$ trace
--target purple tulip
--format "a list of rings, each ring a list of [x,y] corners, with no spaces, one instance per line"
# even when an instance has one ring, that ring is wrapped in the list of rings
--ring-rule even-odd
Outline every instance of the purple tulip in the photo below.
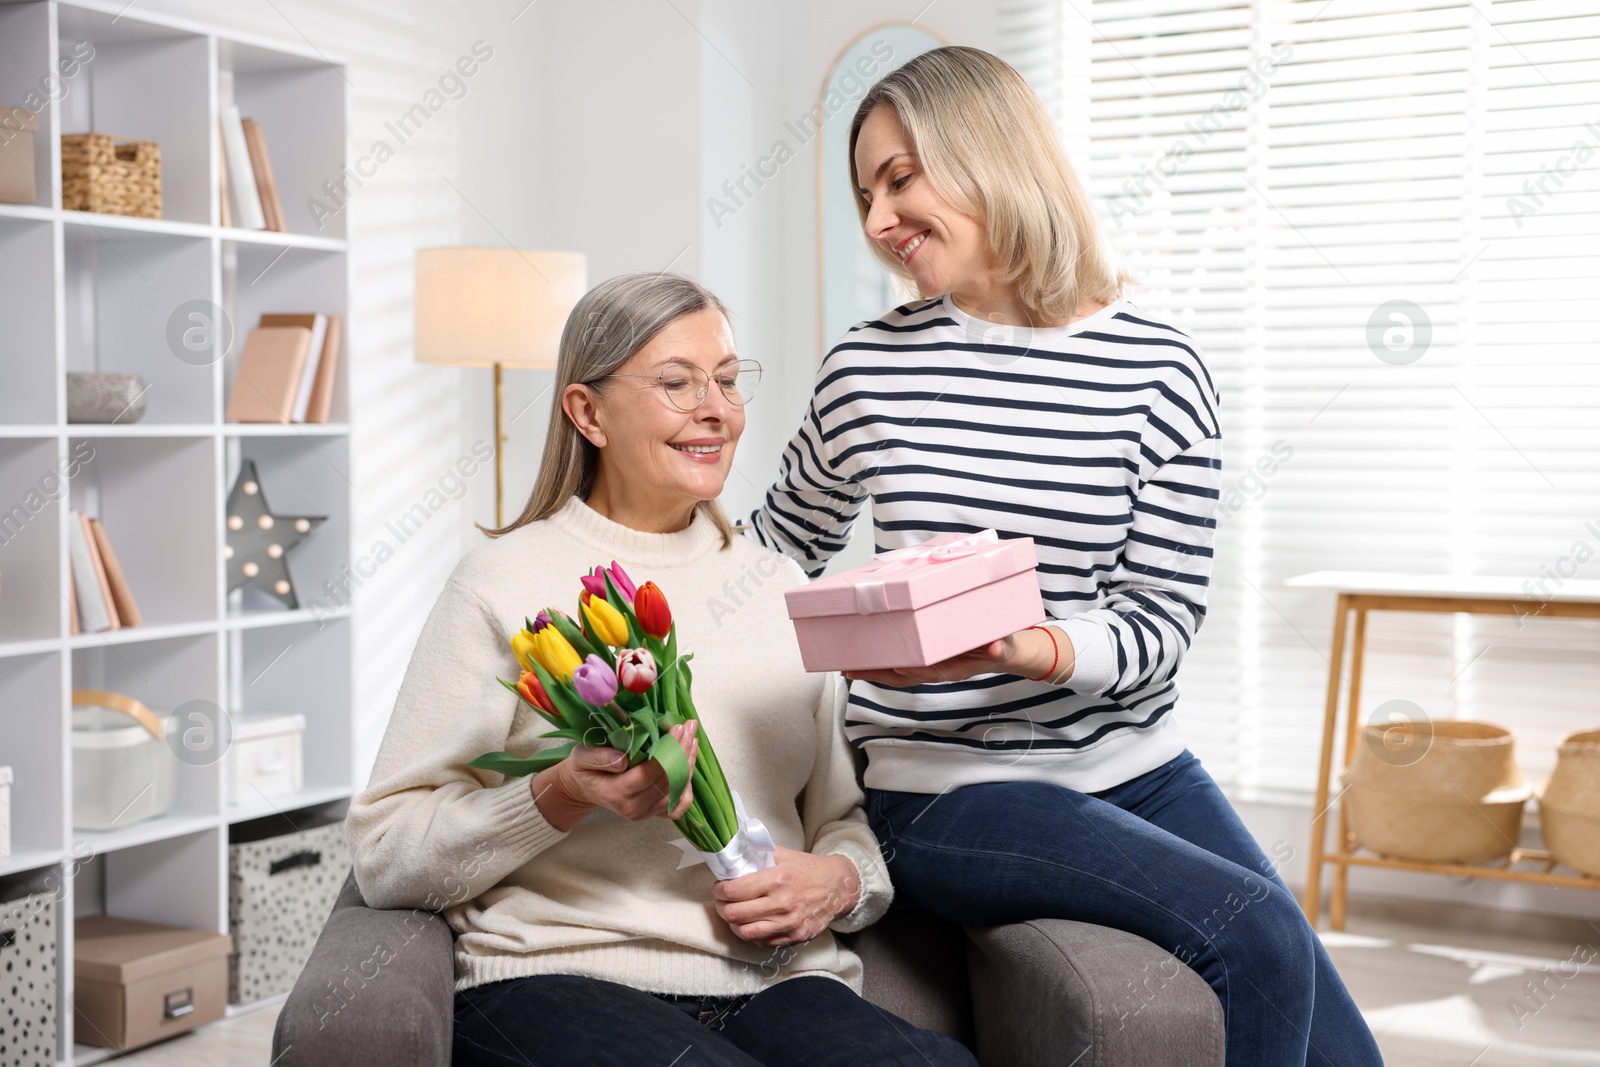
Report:
[[[608,704],[615,698],[618,688],[618,679],[611,667],[597,655],[591,654],[573,673],[573,683],[580,697],[589,703],[598,707]]]

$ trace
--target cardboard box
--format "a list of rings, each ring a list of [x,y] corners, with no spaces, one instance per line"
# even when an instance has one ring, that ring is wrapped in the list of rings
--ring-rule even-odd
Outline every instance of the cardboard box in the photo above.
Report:
[[[786,591],[786,604],[799,641],[804,665],[808,671],[863,670],[929,665],[981,646],[1045,619],[1036,573],[1037,559],[1032,538],[1000,539],[993,530],[971,535],[944,534],[906,549],[881,554],[869,564]]]
[[[228,972],[227,959],[233,940],[225,934],[105,916],[87,916],[75,920],[75,1037],[79,1043],[128,1051],[189,1030],[225,1016]]]
[[[26,108],[0,107],[0,202],[32,205],[36,201],[34,138],[37,116]]]

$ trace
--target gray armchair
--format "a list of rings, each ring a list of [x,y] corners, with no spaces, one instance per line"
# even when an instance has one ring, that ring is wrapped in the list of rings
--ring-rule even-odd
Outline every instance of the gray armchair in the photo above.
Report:
[[[974,1049],[983,1067],[1219,1067],[1223,1062],[1223,1026],[1219,1002],[1205,982],[1169,954],[1135,935],[1078,922],[1046,920],[966,930],[899,903],[880,923],[847,939],[863,959],[867,999],[915,1024],[950,1034]],[[437,914],[366,908],[352,875],[347,879],[309,960],[279,1014],[273,1040],[274,1067],[343,1067],[378,1062],[390,1067],[435,1067],[451,1063],[454,969],[451,931]]]

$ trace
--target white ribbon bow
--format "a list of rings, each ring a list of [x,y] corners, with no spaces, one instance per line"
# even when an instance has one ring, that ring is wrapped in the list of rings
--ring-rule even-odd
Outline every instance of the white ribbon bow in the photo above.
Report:
[[[858,570],[871,574],[870,579],[853,581],[858,613],[863,614],[884,613],[889,611],[885,578],[909,570],[922,563],[939,563],[980,553],[1000,541],[995,530],[982,531],[939,545],[921,544],[881,554]]]
[[[776,845],[769,831],[759,819],[749,818],[737,790],[731,792],[739,827],[727,846],[718,852],[706,852],[698,850],[685,838],[671,842],[685,852],[678,865],[678,870],[704,862],[718,881],[729,880],[774,866]]]

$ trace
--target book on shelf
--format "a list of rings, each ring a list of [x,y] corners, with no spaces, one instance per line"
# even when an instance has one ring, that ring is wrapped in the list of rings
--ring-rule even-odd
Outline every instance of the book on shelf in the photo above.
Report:
[[[100,539],[96,535],[92,520],[82,512],[74,511],[70,524],[70,557],[76,610],[82,619],[81,628],[96,632],[120,629],[124,624],[117,607],[105,561],[100,550]],[[118,569],[119,582],[125,586]]]
[[[88,522],[110,594],[111,600],[121,625],[125,627],[138,626],[142,621],[142,615],[138,608],[130,586],[113,550],[100,519],[89,517]]]
[[[233,202],[232,220],[240,228],[256,230],[266,229],[266,222],[239,110],[235,104],[223,109],[221,117],[229,187]]]
[[[226,128],[223,120],[219,115],[217,144],[218,150],[218,166],[219,184],[218,188],[219,204],[219,213],[218,222],[221,227],[227,228],[232,226],[232,215],[230,203],[229,174],[227,165]]]
[[[310,423],[326,423],[329,417],[342,331],[341,316],[312,313],[263,313],[257,325],[264,327],[303,326],[312,329],[311,350],[302,375],[300,391],[296,398],[294,421]]]
[[[228,421],[289,424],[310,354],[313,329],[303,325],[255,327],[249,331],[240,359],[226,414]]]
[[[285,232],[284,217],[263,134],[259,123],[249,118],[242,118],[241,124],[265,221],[265,229],[276,232]]]

